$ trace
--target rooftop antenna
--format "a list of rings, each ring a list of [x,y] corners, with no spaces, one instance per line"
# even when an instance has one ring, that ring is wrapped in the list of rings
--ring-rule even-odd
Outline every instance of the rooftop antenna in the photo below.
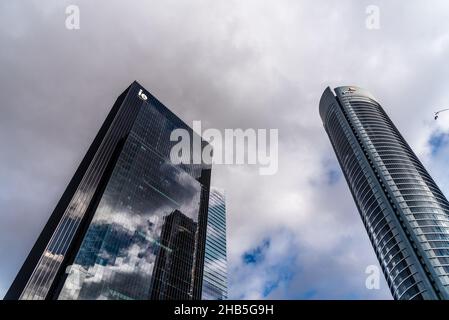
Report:
[[[447,111],[449,111],[449,109],[445,109],[435,112],[435,117],[434,117],[436,121],[438,118],[440,113]]]

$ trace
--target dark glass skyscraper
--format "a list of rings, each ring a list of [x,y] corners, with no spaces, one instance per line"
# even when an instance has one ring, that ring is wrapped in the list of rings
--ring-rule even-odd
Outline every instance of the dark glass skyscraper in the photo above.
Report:
[[[323,94],[320,103],[320,115],[363,221],[394,298],[399,299],[449,299],[449,203],[419,160],[375,98],[368,91],[355,87],[340,87],[335,89],[336,96],[328,87]]]
[[[212,187],[210,191],[206,243],[204,267],[204,273],[202,295],[202,300],[223,300],[227,299],[227,266],[226,243],[226,207],[224,191]]]
[[[211,165],[195,164],[174,165],[169,158],[171,147],[178,142],[169,140],[171,132],[178,128],[187,129],[192,139],[195,133],[140,85],[135,81],[118,98],[83,160],[5,297],[7,299],[201,299]]]

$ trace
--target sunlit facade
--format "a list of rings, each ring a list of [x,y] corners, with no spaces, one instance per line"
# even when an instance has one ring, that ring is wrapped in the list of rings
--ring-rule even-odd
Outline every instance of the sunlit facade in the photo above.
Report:
[[[355,87],[340,87],[335,89],[335,93],[328,87],[323,94],[320,103],[320,115],[363,221],[393,296],[396,299],[449,299],[449,203],[424,167],[375,98],[366,90]]]
[[[201,164],[189,165],[173,165],[169,157],[171,148],[177,141],[170,141],[170,133],[177,128],[184,128],[193,136],[194,132],[135,81],[118,99],[51,217],[7,294],[6,299],[121,299],[125,300],[164,299],[201,299],[210,175],[210,166]]]
[[[212,187],[210,191],[206,243],[204,267],[204,273],[202,295],[202,300],[223,300],[227,299],[227,277],[226,232],[226,204],[224,191],[216,188]]]

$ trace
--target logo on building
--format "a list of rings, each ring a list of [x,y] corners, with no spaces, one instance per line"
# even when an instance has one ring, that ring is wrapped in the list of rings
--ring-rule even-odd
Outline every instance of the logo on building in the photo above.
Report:
[[[342,92],[342,95],[349,94],[347,93],[352,93],[356,91],[356,89],[352,87],[349,87],[348,89]]]
[[[144,94],[142,89],[140,89],[138,93],[138,96],[141,100],[146,101],[148,98],[146,94]]]

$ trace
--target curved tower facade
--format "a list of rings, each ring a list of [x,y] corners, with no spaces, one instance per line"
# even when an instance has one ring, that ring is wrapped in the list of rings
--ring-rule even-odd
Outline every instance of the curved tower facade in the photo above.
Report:
[[[449,203],[443,194],[381,106],[370,93],[361,88],[344,86],[335,89],[335,94],[329,87],[324,92],[320,101],[320,115],[360,214],[394,299],[449,299]]]

